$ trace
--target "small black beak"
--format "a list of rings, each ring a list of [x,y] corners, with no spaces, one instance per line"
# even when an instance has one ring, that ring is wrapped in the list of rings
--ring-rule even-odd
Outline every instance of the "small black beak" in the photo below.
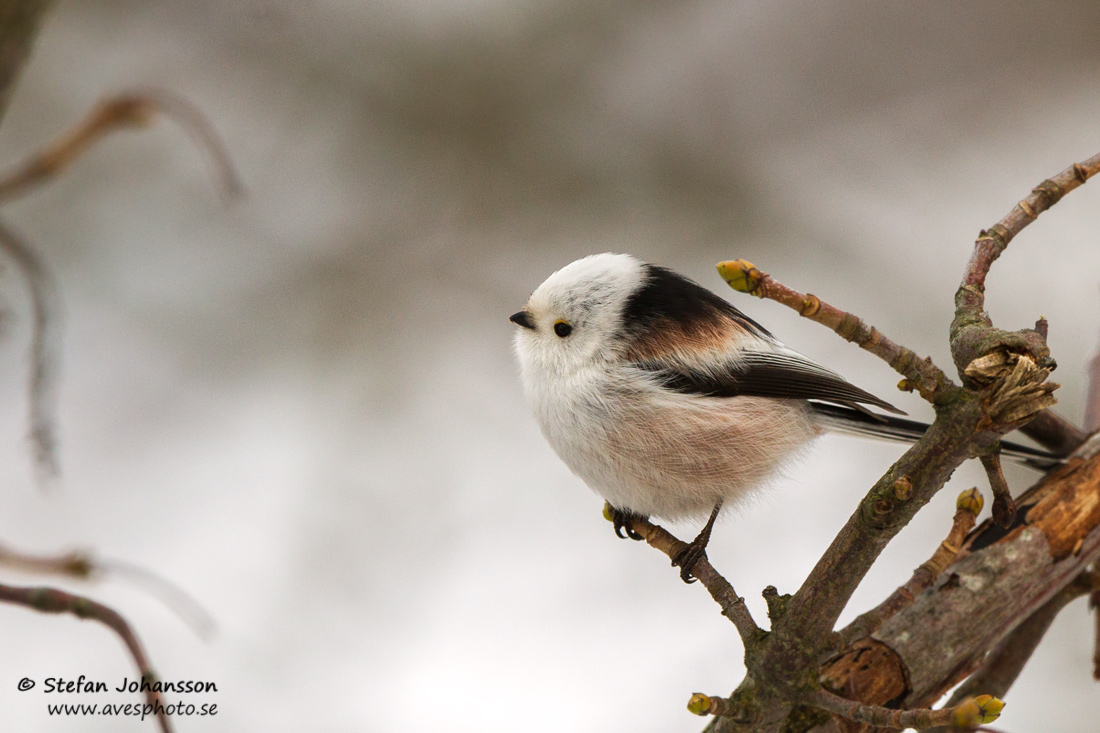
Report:
[[[526,311],[521,311],[510,316],[509,320],[514,323],[524,328],[532,330],[536,330],[535,326],[531,321]]]

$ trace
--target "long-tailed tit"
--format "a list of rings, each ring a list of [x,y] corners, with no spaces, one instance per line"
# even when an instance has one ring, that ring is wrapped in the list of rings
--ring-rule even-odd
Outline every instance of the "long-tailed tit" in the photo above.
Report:
[[[554,273],[534,291],[523,310],[510,317],[518,327],[515,339],[525,393],[543,433],[565,464],[608,502],[617,535],[625,527],[632,538],[641,539],[629,529],[632,518],[654,516],[672,520],[710,515],[705,528],[674,562],[687,582],[694,562],[703,555],[717,513],[761,486],[814,438],[831,429],[914,443],[926,431],[927,424],[871,412],[864,404],[902,415],[900,410],[782,344],[771,333],[714,293],[671,271],[621,254],[600,254],[579,259]],[[1003,454],[1030,459],[1050,458],[1049,453],[1003,443]]]

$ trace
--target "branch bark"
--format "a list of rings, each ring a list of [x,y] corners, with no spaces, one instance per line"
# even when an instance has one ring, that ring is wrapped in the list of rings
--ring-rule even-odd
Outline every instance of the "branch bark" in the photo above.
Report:
[[[892,720],[885,708],[906,708],[926,723],[922,709],[976,669],[988,651],[1100,557],[1100,443],[1086,442],[1073,459],[1029,492],[1015,516],[995,454],[1001,436],[1030,423],[1056,402],[1048,375],[1055,366],[1046,343],[1047,323],[1041,318],[1032,329],[1009,332],[996,328],[984,310],[984,283],[990,267],[1014,236],[1041,213],[1100,170],[1100,154],[1043,182],[996,225],[981,232],[955,298],[956,312],[950,328],[951,353],[964,386],[955,385],[933,364],[887,338],[855,316],[785,286],[742,259],[719,264],[720,273],[734,289],[779,301],[881,357],[906,377],[899,387],[915,389],[936,408],[936,418],[923,437],[873,486],[794,596],[776,607],[771,631],[754,646],[746,646],[747,675],[707,731],[804,731],[826,724],[830,730],[844,729],[844,722],[819,712],[823,707],[837,713],[835,700],[822,693],[822,685],[853,702],[848,711],[867,722]],[[1008,527],[984,524],[937,584],[821,668],[819,662],[844,635],[832,632],[837,619],[882,549],[939,490],[964,459],[983,456],[999,504],[998,519]],[[1066,448],[1081,437],[1068,423],[1048,415],[1037,433]]]
[[[1020,497],[1017,524],[1007,530],[988,520],[969,535],[957,560],[945,570],[938,583],[881,627],[823,666],[822,677],[827,686],[843,694],[860,693],[857,699],[867,704],[912,707],[926,706],[980,667],[988,651],[1003,648],[1007,653],[1020,654],[1004,640],[1030,622],[1029,644],[1038,643],[1033,633],[1049,624],[1055,611],[1074,596],[1060,596],[1100,554],[1100,438],[1093,438],[1063,467],[1047,476]],[[990,688],[979,692],[995,695],[1003,692],[994,678]],[[1005,664],[1023,664],[1025,657]],[[977,686],[969,686],[967,693],[978,692]]]
[[[0,0],[0,120],[4,116],[16,82],[33,46],[39,27],[46,12],[52,4],[52,0]]]

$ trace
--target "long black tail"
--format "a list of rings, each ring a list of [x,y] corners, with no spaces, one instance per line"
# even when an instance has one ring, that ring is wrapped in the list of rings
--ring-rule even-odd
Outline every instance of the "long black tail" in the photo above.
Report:
[[[834,405],[821,403],[809,403],[822,424],[835,431],[907,443],[917,442],[930,426],[920,422],[892,416],[885,416]],[[1001,455],[1038,470],[1045,470],[1062,463],[1064,459],[1045,451],[1001,440]]]

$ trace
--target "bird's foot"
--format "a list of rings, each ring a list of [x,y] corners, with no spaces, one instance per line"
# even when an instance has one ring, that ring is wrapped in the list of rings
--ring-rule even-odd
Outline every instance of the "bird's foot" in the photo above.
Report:
[[[649,517],[625,510],[618,509],[605,501],[604,510],[604,516],[613,523],[614,529],[617,536],[621,538],[629,538],[636,541],[644,540],[643,536],[639,534],[632,529],[632,523],[636,520],[645,520]],[[622,534],[625,529],[626,535]]]
[[[691,572],[697,562],[706,557],[707,537],[702,541],[698,537],[679,551],[672,560],[672,566],[680,568],[680,576],[684,583],[692,584],[698,579],[693,576]]]
[[[722,502],[718,501],[714,507],[707,522],[698,535],[672,558],[672,565],[680,568],[680,574],[682,581],[689,584],[698,579],[690,573],[698,562],[706,557],[706,549],[716,520],[722,507]]]

